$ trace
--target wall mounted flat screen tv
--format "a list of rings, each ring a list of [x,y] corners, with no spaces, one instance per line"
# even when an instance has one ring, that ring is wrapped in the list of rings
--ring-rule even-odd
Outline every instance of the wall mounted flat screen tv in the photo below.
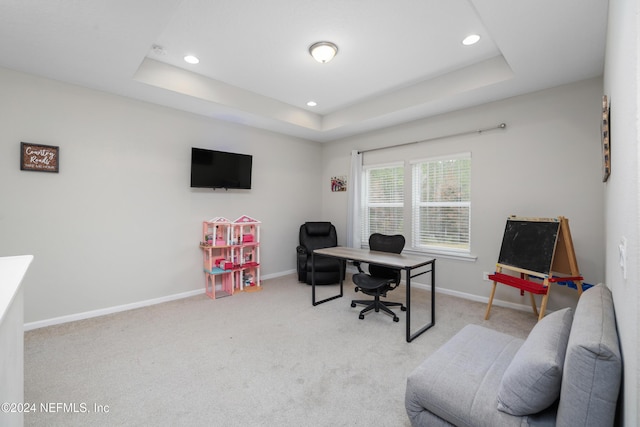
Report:
[[[252,162],[252,156],[250,155],[196,148],[192,147],[191,170],[191,187],[198,188],[251,189]]]

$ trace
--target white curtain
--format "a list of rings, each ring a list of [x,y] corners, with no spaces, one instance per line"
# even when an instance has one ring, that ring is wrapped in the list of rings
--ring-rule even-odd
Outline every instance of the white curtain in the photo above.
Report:
[[[362,169],[362,154],[355,150],[351,151],[351,164],[348,182],[348,207],[347,230],[347,247],[360,248],[361,244],[361,203]]]

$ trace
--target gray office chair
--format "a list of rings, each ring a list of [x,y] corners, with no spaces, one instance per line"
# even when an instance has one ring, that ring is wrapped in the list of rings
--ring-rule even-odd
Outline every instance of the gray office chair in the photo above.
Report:
[[[401,278],[401,270],[377,265],[373,264],[369,264],[369,274],[366,274],[362,269],[359,263],[355,263],[360,273],[353,275],[352,279],[356,286],[356,292],[360,291],[375,298],[372,300],[353,300],[350,306],[363,305],[367,306],[359,313],[359,319],[364,319],[365,314],[371,311],[379,312],[381,310],[393,317],[393,321],[398,322],[399,318],[396,315],[389,307],[400,307],[401,311],[406,311],[406,307],[402,304],[397,302],[382,301],[380,297],[386,297],[387,292],[392,290],[399,286]],[[385,235],[378,233],[373,233],[369,239],[369,246],[371,250],[401,254],[405,244],[405,238],[401,235]]]

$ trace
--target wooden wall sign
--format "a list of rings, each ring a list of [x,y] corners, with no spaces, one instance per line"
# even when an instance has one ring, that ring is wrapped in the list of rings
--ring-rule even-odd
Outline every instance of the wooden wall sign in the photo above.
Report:
[[[603,162],[602,166],[603,178],[603,182],[607,181],[611,173],[610,132],[609,126],[610,116],[610,108],[607,97],[605,94],[602,99],[602,110],[601,133],[601,139]]]
[[[21,170],[34,171],[50,172],[59,173],[59,146],[54,146],[21,142],[21,149],[20,166]]]

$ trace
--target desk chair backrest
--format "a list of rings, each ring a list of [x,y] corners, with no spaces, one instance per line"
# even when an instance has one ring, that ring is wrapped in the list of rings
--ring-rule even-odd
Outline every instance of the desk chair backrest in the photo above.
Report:
[[[400,254],[404,248],[405,242],[404,236],[400,235],[386,235],[379,233],[373,233],[369,239],[369,247],[371,250],[385,252]],[[369,274],[374,277],[390,279],[397,279],[396,283],[398,283],[400,279],[400,270],[373,264],[369,264]]]

